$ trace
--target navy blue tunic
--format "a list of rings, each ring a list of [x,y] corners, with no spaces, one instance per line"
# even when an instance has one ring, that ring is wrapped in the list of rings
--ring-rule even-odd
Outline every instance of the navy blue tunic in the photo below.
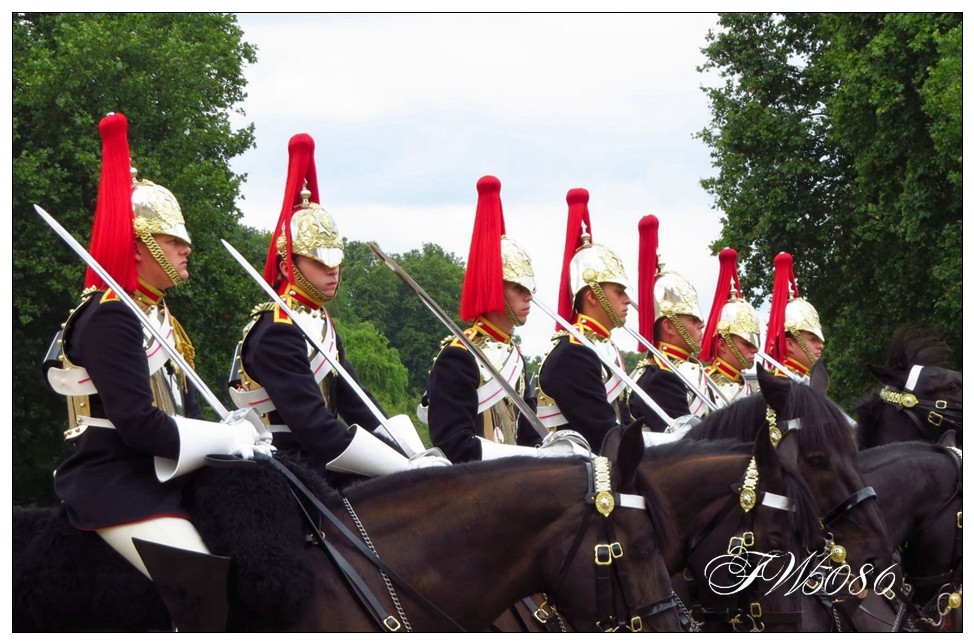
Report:
[[[189,517],[182,502],[184,482],[181,477],[161,484],[155,476],[154,456],[176,459],[179,453],[179,437],[174,419],[155,407],[149,380],[149,369],[144,347],[142,326],[136,315],[117,299],[103,300],[103,292],[95,292],[72,317],[64,331],[64,350],[71,363],[86,368],[99,394],[90,396],[90,416],[110,419],[116,428],[89,427],[75,443],[74,451],[57,469],[54,479],[55,491],[67,506],[69,520],[78,529],[93,530],[162,516]],[[190,392],[184,392],[188,416],[200,418],[199,406]]]

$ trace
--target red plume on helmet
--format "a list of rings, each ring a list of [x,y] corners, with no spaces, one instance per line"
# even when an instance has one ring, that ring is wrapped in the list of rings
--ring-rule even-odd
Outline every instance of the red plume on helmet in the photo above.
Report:
[[[506,233],[500,194],[501,183],[495,176],[486,175],[477,182],[478,200],[474,226],[460,301],[460,316],[462,320],[469,321],[484,313],[504,311],[506,302],[504,294],[501,237]]]
[[[570,322],[574,322],[574,297],[570,283],[570,270],[571,262],[577,250],[582,246],[583,224],[585,233],[591,235],[592,231],[588,207],[589,193],[585,188],[574,188],[568,191],[566,198],[568,205],[568,217],[565,246],[560,284],[559,289],[558,312],[561,317]],[[556,329],[560,329],[562,325],[556,324]]]
[[[286,271],[284,278],[290,281],[294,280],[293,268],[291,226],[291,217],[296,208],[302,204],[301,191],[306,185],[311,194],[310,202],[319,203],[317,179],[314,157],[315,142],[309,134],[301,133],[291,137],[288,144],[289,156],[288,170],[283,201],[279,219],[272,233],[270,246],[265,264],[264,279],[274,287],[278,280],[278,263],[281,258],[286,262]],[[286,240],[286,257],[278,257],[277,241],[280,236],[284,236]]]
[[[702,346],[699,358],[706,362],[712,362],[716,355],[717,341],[717,326],[721,318],[721,311],[732,295],[742,299],[742,295],[737,266],[738,256],[736,250],[729,248],[723,248],[719,254],[720,269],[713,304],[707,322],[702,340]]]
[[[642,308],[639,315],[639,334],[651,343],[655,343],[654,332],[654,296],[655,284],[658,267],[658,232],[659,222],[655,215],[650,214],[640,219],[638,226],[639,234],[638,295]],[[637,349],[641,352],[648,352],[648,348],[641,341]]]
[[[787,350],[785,341],[786,331],[785,326],[786,308],[789,301],[792,297],[796,298],[800,296],[793,268],[793,257],[789,253],[781,252],[775,258],[775,275],[767,333],[765,352],[779,362],[785,362]]]
[[[122,113],[112,113],[101,119],[99,125],[102,141],[102,167],[89,251],[92,256],[114,279],[127,292],[132,292],[139,286],[135,258],[135,235],[133,225],[131,160],[127,134],[127,118]],[[85,278],[85,288],[94,287],[101,290],[106,288],[104,281],[89,266]]]

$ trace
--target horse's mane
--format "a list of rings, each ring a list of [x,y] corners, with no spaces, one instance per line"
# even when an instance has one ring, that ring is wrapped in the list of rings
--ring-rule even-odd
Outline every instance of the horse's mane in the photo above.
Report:
[[[692,457],[703,457],[717,455],[737,454],[741,455],[750,454],[753,449],[753,443],[732,439],[699,440],[687,436],[680,440],[646,448],[644,459],[656,463],[662,463],[681,460]]]
[[[917,364],[932,367],[947,367],[950,362],[952,354],[950,347],[941,339],[939,334],[933,331],[908,325],[903,325],[896,330],[890,344],[886,366],[889,370],[902,373],[904,381],[895,383],[885,383],[898,386],[903,386],[907,374],[913,365]]]

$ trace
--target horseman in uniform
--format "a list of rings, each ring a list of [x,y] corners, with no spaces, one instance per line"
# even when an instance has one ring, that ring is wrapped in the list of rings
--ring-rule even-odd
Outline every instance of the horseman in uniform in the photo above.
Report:
[[[654,344],[680,373],[674,373],[667,364],[651,353],[641,359],[630,376],[672,418],[690,416],[703,417],[708,411],[708,406],[690,390],[686,383],[691,382],[702,392],[708,391],[703,366],[695,359],[700,350],[704,324],[702,319],[696,290],[686,279],[674,272],[667,272],[658,260],[658,220],[653,214],[640,219],[639,228],[640,239],[639,294],[641,302],[653,301],[653,316],[640,314],[640,336]],[[641,420],[651,431],[660,432],[667,430],[667,424],[637,396],[629,396],[632,417]]]
[[[64,503],[70,523],[80,530],[94,531],[143,574],[154,580],[171,612],[174,626],[181,631],[217,631],[226,627],[229,559],[210,555],[184,507],[184,474],[201,466],[206,454],[234,454],[252,459],[255,450],[269,455],[271,447],[260,442],[262,426],[256,418],[231,417],[225,424],[203,421],[194,393],[187,388],[186,375],[118,295],[89,266],[80,303],[70,313],[44,364],[51,387],[68,398],[69,430],[64,433],[75,449],[54,473],[54,488]],[[165,303],[166,290],[189,279],[190,238],[177,200],[168,189],[148,181],[136,181],[131,166],[125,115],[108,114],[99,124],[103,142],[102,170],[89,253],[133,300],[174,350],[192,366],[195,352],[190,340]],[[178,563],[159,568],[144,561],[132,538],[161,545]]]
[[[825,343],[817,311],[809,302],[801,297],[794,274],[793,259],[789,253],[781,252],[775,258],[775,276],[766,341],[765,352],[787,370],[788,374],[776,366],[773,373],[781,377],[789,377],[788,373],[807,383],[812,366],[821,358]]]
[[[460,319],[473,322],[463,333],[491,362],[493,366],[523,398],[525,389],[524,359],[512,338],[514,330],[526,322],[535,288],[534,272],[529,257],[514,240],[506,236],[498,178],[484,175],[477,183],[478,203],[460,305]],[[516,406],[488,369],[477,362],[474,356],[459,339],[451,336],[444,340],[428,375],[426,395],[418,411],[420,418],[428,421],[432,441],[453,463],[520,455],[533,455],[539,451],[532,446],[541,439],[528,423],[520,423]]]
[[[255,409],[273,434],[274,445],[284,452],[297,455],[317,469],[371,476],[376,476],[428,465],[445,464],[445,458],[421,454],[411,460],[374,434],[381,422],[358,394],[371,396],[359,383],[325,305],[335,297],[339,287],[344,245],[332,216],[319,205],[313,139],[307,134],[297,134],[290,139],[288,173],[281,214],[273,232],[263,275],[299,319],[297,325],[275,301],[256,305],[236,351],[229,391],[237,407]],[[301,329],[307,329],[328,353],[356,381],[358,392],[331,368],[328,361],[306,339]],[[397,427],[405,424],[415,434],[407,416],[396,417]]]
[[[591,243],[588,190],[572,188],[567,195],[569,213],[559,295],[558,313],[594,345],[599,354],[583,344],[565,330],[557,331],[553,337],[553,346],[545,357],[539,370],[538,397],[538,415],[543,424],[551,429],[570,429],[580,433],[596,451],[610,430],[627,426],[632,421],[622,395],[625,389],[622,379],[603,364],[602,358],[625,370],[622,356],[610,336],[611,330],[624,325],[631,300],[626,291],[630,285],[621,261],[608,247]]]
[[[759,347],[759,323],[757,314],[753,307],[743,299],[737,267],[737,252],[729,247],[719,252],[720,270],[714,300],[704,333],[700,357],[702,361],[709,363],[706,372],[729,402],[751,394],[751,389],[742,372],[754,366],[754,359]]]

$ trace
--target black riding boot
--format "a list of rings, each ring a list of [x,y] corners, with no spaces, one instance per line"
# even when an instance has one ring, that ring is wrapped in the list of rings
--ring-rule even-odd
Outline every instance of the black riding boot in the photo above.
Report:
[[[227,584],[231,559],[187,550],[134,538],[133,542],[154,582],[171,616],[175,629],[180,632],[221,632],[226,631],[228,612]]]

